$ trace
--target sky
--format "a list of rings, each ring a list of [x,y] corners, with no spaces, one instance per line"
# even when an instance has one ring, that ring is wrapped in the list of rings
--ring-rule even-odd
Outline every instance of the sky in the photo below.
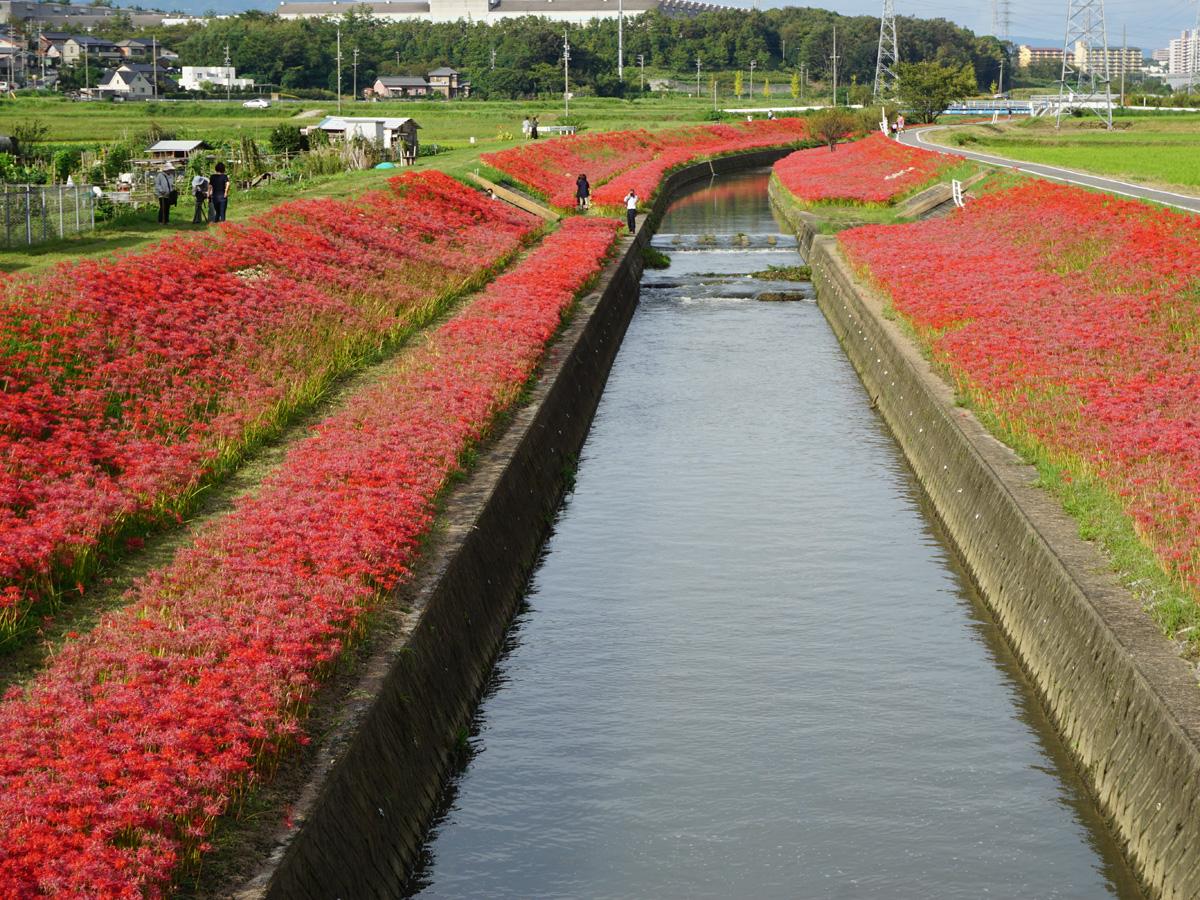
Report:
[[[1148,51],[1166,47],[1168,40],[1196,24],[1198,0],[1104,0],[1109,46],[1120,46],[1122,25],[1128,27],[1128,44]],[[1009,0],[1013,36],[1044,41],[1047,46],[1061,45],[1065,33],[1067,0]],[[953,2],[949,0],[893,0],[897,15],[927,18],[945,18],[981,34],[992,33],[992,0],[973,0],[969,2]],[[834,0],[830,2],[785,3],[774,0],[759,0],[760,7],[800,5],[828,8],[846,15],[880,15],[884,0]],[[725,0],[739,6],[751,6],[750,0]]]

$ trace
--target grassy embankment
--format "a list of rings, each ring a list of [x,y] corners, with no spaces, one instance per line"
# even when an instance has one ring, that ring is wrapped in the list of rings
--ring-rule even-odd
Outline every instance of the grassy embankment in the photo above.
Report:
[[[1200,114],[1156,115],[1117,116],[1112,132],[1105,130],[1095,116],[1064,119],[1061,128],[1056,130],[1053,119],[1017,120],[995,124],[983,124],[932,133],[930,139],[951,147],[961,147],[1026,161],[1060,166],[1191,194],[1200,193]]]
[[[145,131],[153,122],[179,139],[229,140],[247,136],[264,143],[271,130],[283,122],[303,126],[314,124],[324,115],[336,113],[336,102],[277,103],[264,110],[242,109],[240,102],[107,104],[24,98],[0,105],[0,133],[10,133],[15,124],[37,119],[48,127],[48,143],[113,142]],[[543,126],[555,124],[564,115],[561,103],[548,101],[344,103],[343,114],[365,116],[411,116],[420,122],[422,143],[452,147],[449,152],[419,159],[417,169],[433,168],[460,177],[478,167],[478,154],[503,149],[521,141],[521,119],[536,114]],[[65,260],[135,249],[176,233],[185,233],[204,227],[191,225],[191,203],[184,195],[169,227],[156,225],[154,209],[145,209],[132,221],[104,225],[91,234],[0,252],[0,272],[30,272]],[[590,98],[571,103],[571,116],[592,130],[658,129],[705,122],[712,101],[673,96],[630,101]],[[356,195],[399,173],[395,170],[365,170],[231,194],[229,220],[245,220],[285,200],[298,197],[347,197]]]

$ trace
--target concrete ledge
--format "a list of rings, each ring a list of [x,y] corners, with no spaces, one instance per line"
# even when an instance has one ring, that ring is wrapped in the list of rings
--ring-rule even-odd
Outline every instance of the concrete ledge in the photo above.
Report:
[[[519,601],[591,422],[610,369],[638,299],[643,249],[678,187],[716,174],[769,165],[790,151],[772,150],[719,159],[678,170],[666,180],[636,236],[623,242],[620,255],[605,269],[595,290],[576,304],[572,319],[547,352],[540,377],[529,400],[486,447],[471,474],[448,498],[437,534],[425,550],[420,574],[406,592],[412,608],[398,637],[368,658],[345,706],[343,718],[319,744],[316,766],[292,808],[292,828],[280,831],[259,871],[233,894],[240,898],[353,898],[394,896],[417,858],[449,768],[459,732],[466,727]]]
[[[1035,486],[1036,472],[985,431],[973,416],[955,405],[953,393],[884,310],[883,298],[856,278],[840,255],[835,238],[812,235],[808,220],[793,220],[799,232],[808,230],[809,256],[820,305],[871,396],[892,429],[984,597],[1037,690],[1114,832],[1120,837],[1133,866],[1152,895],[1171,898],[1200,898],[1200,821],[1196,800],[1200,787],[1200,692],[1190,669],[1115,577],[1096,549],[1078,537],[1078,527],[1051,496]]]

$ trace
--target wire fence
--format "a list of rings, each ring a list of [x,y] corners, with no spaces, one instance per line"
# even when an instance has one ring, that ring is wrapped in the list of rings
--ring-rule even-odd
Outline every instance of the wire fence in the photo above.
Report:
[[[42,185],[5,185],[0,198],[3,208],[0,214],[3,224],[3,246],[7,248],[26,246],[95,229],[96,197],[90,186]]]

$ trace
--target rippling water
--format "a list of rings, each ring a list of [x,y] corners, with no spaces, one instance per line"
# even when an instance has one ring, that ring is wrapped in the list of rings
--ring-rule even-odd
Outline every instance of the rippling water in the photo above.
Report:
[[[649,275],[582,456],[575,489],[562,511],[476,721],[469,760],[453,783],[410,892],[423,897],[700,897],[925,898],[1138,896],[1133,881],[1015,667],[954,563],[910,472],[813,302],[756,302],[762,283],[743,274],[801,261],[780,235],[772,247],[734,253],[721,238],[777,235],[761,174],[727,179],[682,198],[665,220],[655,244],[674,255],[672,267]]]

